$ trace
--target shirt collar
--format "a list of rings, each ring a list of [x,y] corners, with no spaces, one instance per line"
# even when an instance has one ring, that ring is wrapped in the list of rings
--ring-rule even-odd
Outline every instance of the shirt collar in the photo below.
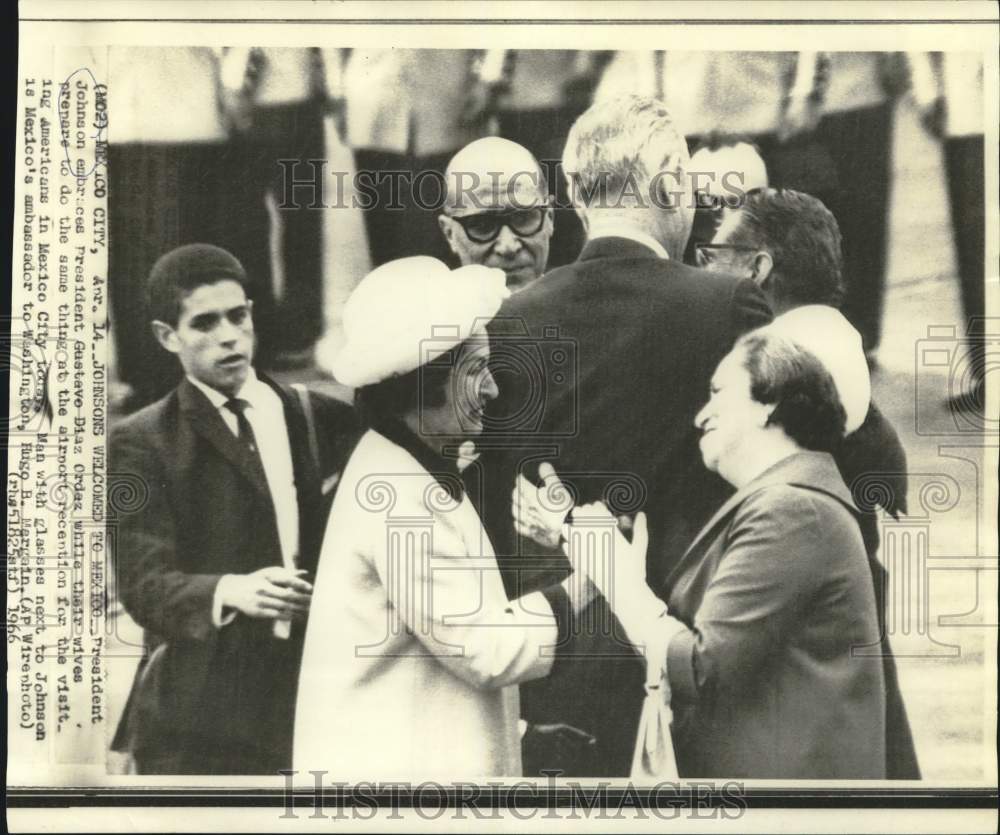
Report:
[[[379,418],[372,422],[371,428],[393,443],[402,448],[415,458],[418,462],[456,502],[460,502],[464,493],[463,485],[459,473],[456,459],[446,457],[435,450],[421,440],[400,418]]]
[[[629,224],[618,221],[611,221],[607,222],[601,222],[592,227],[588,235],[588,242],[598,238],[617,237],[632,240],[649,248],[661,259],[669,260],[668,254],[664,247],[652,236]]]
[[[265,387],[256,374],[254,369],[250,367],[243,385],[234,397],[246,400],[253,408],[260,405],[261,387]],[[188,381],[204,394],[215,409],[222,409],[231,398],[190,375],[187,376]]]

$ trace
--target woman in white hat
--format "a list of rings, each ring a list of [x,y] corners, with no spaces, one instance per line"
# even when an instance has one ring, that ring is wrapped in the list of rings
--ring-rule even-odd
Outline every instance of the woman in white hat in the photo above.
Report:
[[[361,282],[344,309],[346,345],[333,370],[340,381],[356,388],[355,400],[368,426],[346,467],[330,515],[317,571],[299,684],[293,759],[297,771],[324,770],[330,778],[347,780],[444,779],[521,775],[518,683],[548,674],[559,635],[551,607],[541,592],[508,601],[491,544],[469,499],[464,495],[456,453],[481,432],[483,406],[498,393],[488,366],[489,348],[484,328],[508,294],[503,271],[472,265],[452,271],[434,258],[416,257],[392,262],[373,271]]]

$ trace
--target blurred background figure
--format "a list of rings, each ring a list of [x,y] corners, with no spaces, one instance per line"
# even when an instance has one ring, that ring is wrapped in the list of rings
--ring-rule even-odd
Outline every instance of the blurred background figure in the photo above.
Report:
[[[158,256],[182,244],[208,240],[232,252],[240,261],[251,264],[267,263],[267,229],[256,225],[245,211],[247,194],[239,153],[229,139],[220,104],[220,52],[200,47],[120,47],[109,52],[109,107],[117,112],[109,149],[109,292],[120,379],[127,388],[121,407],[130,410],[154,401],[174,387],[181,376],[176,364],[160,350],[148,325],[143,290],[145,280]],[[249,291],[257,303],[262,322],[267,319],[267,303],[259,275],[252,273]]]
[[[843,274],[846,292],[842,311],[861,334],[870,363],[880,343],[885,290],[887,247],[887,218],[890,184],[890,157],[893,98],[905,89],[903,66],[898,53],[854,52],[815,53],[814,85],[807,99],[811,111],[801,122],[802,130],[786,138],[786,150],[771,163],[773,185],[805,191],[819,198],[837,218],[843,240]]]
[[[583,246],[585,236],[581,222],[571,207],[565,180],[558,169],[567,135],[575,119],[589,107],[602,72],[615,53],[608,51],[557,50],[507,50],[504,58],[509,82],[498,99],[498,122],[500,135],[525,147],[541,162],[547,180],[549,195],[559,210],[555,213],[555,232],[549,255],[549,267],[554,268],[575,260]]]
[[[348,145],[354,150],[358,170],[369,182],[370,200],[364,214],[374,267],[403,256],[422,254],[445,260],[449,256],[448,247],[437,231],[437,212],[443,200],[444,168],[455,152],[476,138],[496,134],[496,102],[504,82],[504,62],[502,53],[474,50],[398,49],[353,49],[343,71]]]
[[[283,48],[255,47],[223,49],[220,78],[223,114],[242,160],[249,201],[240,210],[241,220],[267,232],[268,248],[256,248],[256,260],[243,259],[249,273],[266,280],[275,313],[259,322],[260,341],[275,367],[309,365],[313,345],[321,333],[321,213],[310,206],[315,202],[307,189],[286,192],[286,176],[280,160],[289,160],[290,173],[295,179],[310,180],[308,161],[324,158],[323,112],[326,100],[320,52],[314,48]]]
[[[949,397],[948,406],[954,411],[982,410],[985,405],[985,290],[984,245],[985,221],[984,180],[983,67],[982,55],[974,53],[914,53],[909,55],[913,96],[918,105],[925,128],[943,144],[952,228],[959,272],[962,305],[970,344],[970,364],[973,387],[970,392],[959,392]]]
[[[777,52],[695,52],[670,50],[619,52],[609,65],[595,93],[595,101],[623,92],[653,95],[665,101],[678,125],[684,130],[689,145],[692,149],[714,132],[744,136],[756,145],[766,161],[779,136],[790,133],[784,125],[786,118],[808,113],[807,100],[814,90],[815,53]]]
[[[671,109],[693,148],[714,132],[744,135],[755,144],[765,163],[771,185],[808,192],[820,198],[840,221],[844,249],[845,315],[861,333],[870,358],[880,342],[886,263],[886,226],[890,180],[891,98],[905,88],[905,68],[897,53],[749,52],[670,52],[620,52],[608,68],[595,96],[599,99],[618,91],[636,89],[660,96]]]
[[[692,186],[695,199],[695,217],[684,258],[685,263],[696,266],[696,249],[699,244],[710,243],[727,212],[741,206],[747,193],[757,189],[766,188],[768,184],[767,170],[759,149],[750,139],[737,136],[713,133],[700,142],[691,157]]]
[[[521,145],[499,137],[487,137],[473,142],[454,156],[446,170],[448,197],[439,220],[440,229],[450,248],[462,265],[479,264],[504,270],[509,291],[518,291],[538,280],[546,270],[553,231],[553,215],[545,175],[536,159]]]

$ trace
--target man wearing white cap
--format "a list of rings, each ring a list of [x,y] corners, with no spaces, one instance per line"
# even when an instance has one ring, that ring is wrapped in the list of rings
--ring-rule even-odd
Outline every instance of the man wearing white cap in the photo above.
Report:
[[[817,198],[791,190],[764,189],[748,196],[742,208],[727,214],[710,245],[698,247],[699,263],[708,270],[742,274],[757,281],[777,315],[770,328],[812,352],[831,374],[846,412],[845,439],[833,455],[841,474],[862,512],[859,520],[874,580],[880,620],[884,617],[885,571],[876,554],[880,543],[879,525],[872,497],[894,518],[906,512],[907,472],[906,455],[895,429],[871,401],[871,384],[861,336],[837,309],[843,298],[840,237],[836,219]],[[920,774],[905,709],[898,687],[894,661],[886,639],[883,650],[887,691],[886,723],[887,777],[898,779],[917,779]]]
[[[545,595],[539,592],[511,602],[505,593],[492,547],[459,477],[459,458],[468,458],[468,441],[481,433],[483,408],[498,392],[488,366],[489,346],[484,327],[509,294],[502,270],[472,265],[452,271],[435,258],[417,257],[390,262],[367,275],[344,307],[346,344],[333,369],[339,381],[356,388],[356,403],[368,427],[345,469],[321,551],[299,685],[294,750],[297,771],[321,769],[346,780],[520,776],[521,768],[518,682],[547,675],[553,660],[551,648],[565,637],[566,623],[558,624]],[[588,603],[579,584],[564,588],[577,607]]]

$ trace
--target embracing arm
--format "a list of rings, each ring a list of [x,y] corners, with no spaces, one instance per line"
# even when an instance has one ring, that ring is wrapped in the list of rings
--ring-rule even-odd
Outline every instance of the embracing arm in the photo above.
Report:
[[[823,570],[825,552],[821,526],[813,502],[800,488],[778,485],[750,497],[739,508],[731,528],[726,551],[706,591],[691,627],[674,634],[667,651],[667,675],[674,698],[693,700],[709,697],[720,691],[737,693],[758,675],[773,653],[780,651],[811,598]]]
[[[494,558],[470,556],[454,518],[456,511],[434,512],[430,531],[400,531],[398,536],[376,523],[373,537],[378,552],[374,563],[388,594],[389,604],[427,651],[457,676],[477,687],[494,688],[542,677],[550,670],[557,629],[550,608],[541,593],[530,594],[510,603],[505,596]]]

